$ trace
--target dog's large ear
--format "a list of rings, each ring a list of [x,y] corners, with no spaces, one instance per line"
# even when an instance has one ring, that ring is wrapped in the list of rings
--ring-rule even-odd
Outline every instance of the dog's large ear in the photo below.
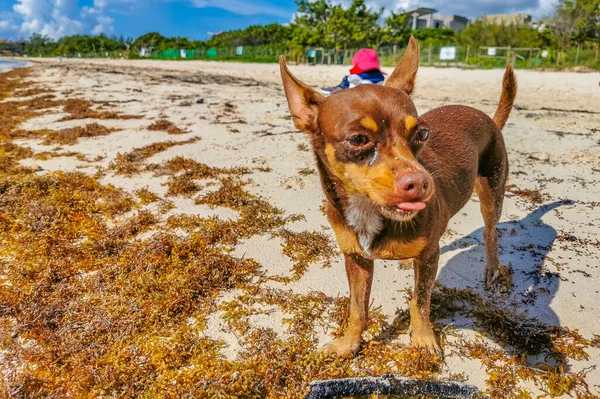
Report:
[[[280,70],[284,88],[288,103],[289,109],[292,115],[295,126],[300,130],[310,134],[316,133],[318,129],[317,122],[317,118],[319,106],[326,99],[321,95],[308,86],[300,81],[291,74],[286,64],[285,57],[281,55],[280,60]]]
[[[410,94],[412,93],[415,85],[420,55],[419,54],[419,46],[414,36],[411,36],[406,50],[402,58],[392,74],[385,84],[385,86],[398,89]]]

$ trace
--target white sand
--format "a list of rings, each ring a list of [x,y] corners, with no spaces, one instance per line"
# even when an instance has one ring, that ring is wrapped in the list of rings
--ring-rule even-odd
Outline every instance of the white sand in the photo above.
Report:
[[[270,166],[272,172],[253,172],[251,189],[288,214],[303,214],[307,219],[286,226],[297,231],[322,231],[334,238],[325,217],[319,209],[324,199],[317,175],[300,176],[298,169],[314,168],[313,153],[298,151],[297,144],[308,144],[307,136],[296,131],[289,117],[277,66],[211,62],[174,62],[107,60],[66,60],[59,65],[56,61],[44,61],[39,80],[61,92],[74,89],[73,96],[99,100],[121,101],[115,109],[128,114],[144,115],[145,120],[99,121],[107,126],[118,125],[125,130],[105,137],[86,139],[67,149],[81,152],[92,158],[99,155],[107,158],[93,165],[69,157],[30,162],[49,170],[73,170],[77,168],[94,173],[96,166],[105,168],[116,155],[153,142],[201,137],[200,142],[172,148],[148,160],[153,163],[181,155],[218,167],[245,166]],[[515,289],[511,299],[523,302],[519,309],[545,322],[579,330],[587,339],[600,332],[600,249],[598,231],[600,220],[600,103],[600,73],[572,73],[517,71],[519,90],[514,110],[504,131],[511,167],[509,182],[522,189],[538,189],[545,197],[543,207],[507,193],[500,229],[501,262],[513,265]],[[494,112],[500,93],[503,70],[475,70],[421,68],[419,73],[417,90],[413,97],[421,113],[438,106],[455,103],[473,106],[490,114]],[[485,295],[482,285],[483,260],[482,225],[478,202],[475,198],[452,220],[444,240],[438,280],[448,287],[474,287],[475,291]],[[413,272],[399,269],[396,262],[377,262],[372,297],[374,307],[380,307],[391,321],[397,308],[406,308],[404,289],[412,287]],[[312,265],[300,281],[284,287],[300,293],[316,290],[331,296],[348,294],[342,256],[338,256],[332,267],[324,270],[319,264]],[[234,254],[257,259],[268,274],[284,274],[291,268],[291,261],[281,253],[280,240],[267,237],[254,237],[235,247]],[[336,85],[347,71],[346,67],[292,66],[291,71],[311,86]],[[486,376],[478,361],[467,361],[449,354],[447,361],[450,373],[464,372],[471,382],[484,389]],[[103,180],[131,191],[145,186],[162,195],[165,190],[160,179],[145,174],[131,179],[109,175]],[[178,136],[144,130],[160,114],[191,133]],[[211,320],[209,333],[230,343],[225,355],[234,357],[238,348],[235,337],[221,330],[217,314]],[[48,116],[28,121],[28,128],[60,128],[91,121],[55,122],[59,117]],[[194,205],[192,200],[180,199],[174,213],[215,214],[213,210]],[[527,274],[536,270],[537,263],[561,276],[536,282]],[[600,350],[589,350],[591,361],[571,362],[573,372],[600,363]],[[457,318],[454,325],[469,337],[474,337],[471,322]],[[598,392],[600,369],[589,371],[587,380],[593,392]],[[280,321],[275,317],[256,319],[256,324],[272,326],[281,331]],[[524,293],[545,288],[535,300],[526,303]],[[219,118],[227,101],[235,106],[234,114]],[[568,233],[584,241],[572,242],[559,237]],[[51,149],[31,141],[27,141],[37,151]],[[230,210],[221,210],[220,217],[236,217]],[[180,107],[182,101],[192,101],[192,106]],[[400,335],[399,340],[408,343],[408,335]],[[241,118],[248,123],[234,123]]]

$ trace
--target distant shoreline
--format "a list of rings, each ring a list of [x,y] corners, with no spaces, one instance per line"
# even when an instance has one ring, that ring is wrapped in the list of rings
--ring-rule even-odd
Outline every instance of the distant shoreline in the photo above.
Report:
[[[38,63],[57,62],[87,62],[94,63],[106,61],[111,62],[123,62],[128,61],[150,63],[154,62],[163,63],[200,63],[235,64],[274,65],[278,65],[278,60],[268,61],[250,61],[242,59],[173,59],[139,58],[90,58],[62,57],[51,56],[53,57],[41,57],[29,58],[17,57],[13,60],[5,60],[0,58],[0,72],[7,72],[2,67],[3,62],[16,62],[27,63],[18,67],[32,66]],[[586,74],[591,73],[598,73],[600,70],[592,67],[584,66],[561,66],[557,67],[549,66],[541,66],[537,68],[517,68],[517,70],[524,70],[540,72],[555,72],[578,73]],[[504,66],[496,66],[490,67],[471,65],[467,65],[459,63],[447,64],[421,64],[419,68],[438,68],[442,69],[455,68],[466,70],[504,70]],[[331,67],[341,67],[346,69],[350,66],[341,64],[325,65]],[[316,65],[306,63],[296,64],[290,61],[289,65],[301,65],[313,67]],[[382,62],[382,67],[387,68],[393,68],[395,65]],[[13,67],[7,70],[17,68]]]
[[[17,68],[28,67],[32,65],[31,63],[27,61],[13,60],[4,60],[0,59],[0,73],[3,72],[7,72],[13,69]]]

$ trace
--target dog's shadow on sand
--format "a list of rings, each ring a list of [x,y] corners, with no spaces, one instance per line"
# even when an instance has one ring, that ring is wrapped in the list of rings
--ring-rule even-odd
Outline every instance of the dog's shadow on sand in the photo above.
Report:
[[[548,271],[542,266],[558,235],[554,227],[542,221],[544,215],[562,206],[572,205],[571,201],[557,201],[539,207],[520,220],[502,222],[498,224],[500,261],[505,265],[511,265],[513,272],[512,281],[514,285],[511,298],[521,302],[541,322],[551,325],[559,325],[559,318],[549,306],[560,284],[560,280],[557,275]],[[484,293],[483,283],[485,262],[483,227],[476,230],[445,245],[441,249],[442,262],[445,254],[459,249],[463,249],[444,263],[436,280],[445,286],[455,288],[473,287],[476,293]]]
[[[552,300],[559,287],[560,279],[558,274],[550,272],[543,267],[545,259],[558,236],[557,230],[542,220],[543,216],[559,207],[573,204],[569,201],[557,201],[539,207],[520,220],[502,222],[498,224],[500,261],[505,265],[511,265],[513,272],[512,280],[514,287],[508,297],[498,298],[499,293],[486,292],[483,284],[485,261],[483,227],[454,240],[441,248],[440,264],[441,268],[437,280],[443,287],[463,289],[469,287],[487,301],[501,308],[506,300],[517,306],[516,311],[522,314],[527,313],[525,327],[533,325],[540,343],[536,350],[530,350],[509,345],[507,349],[514,349],[533,356],[543,352],[548,353],[551,349],[550,337],[545,328],[537,328],[541,326],[559,326],[559,318],[550,306]],[[381,338],[385,340],[394,339],[399,326],[408,321],[408,311],[399,311],[395,319],[382,334]],[[474,328],[470,319],[459,318],[454,326],[460,328]],[[513,324],[516,343],[525,333],[518,324]],[[432,321],[436,321],[433,313],[435,294],[432,300]],[[501,320],[497,320],[499,324],[511,325]],[[487,320],[488,325],[496,320]],[[448,259],[448,254],[456,253]],[[497,342],[504,345],[508,342]]]

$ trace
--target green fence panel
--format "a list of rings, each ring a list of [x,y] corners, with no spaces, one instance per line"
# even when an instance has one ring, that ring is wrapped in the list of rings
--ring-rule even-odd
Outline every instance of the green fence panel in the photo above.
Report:
[[[600,46],[593,44],[580,45],[579,50],[575,45],[567,51],[559,51],[555,49],[504,48],[498,47],[494,55],[488,54],[487,47],[470,47],[447,43],[443,45],[437,44],[433,45],[425,44],[421,46],[420,61],[422,65],[443,66],[468,66],[484,68],[503,68],[508,60],[515,57],[515,64],[516,68],[565,67],[579,65],[600,69]],[[194,49],[188,49],[183,57],[180,49],[167,49],[163,51],[153,53],[151,57],[158,59],[204,59],[230,61],[259,62],[277,62],[279,55],[283,54],[296,61],[320,64],[324,63],[331,64],[349,65],[358,48],[333,50],[331,49],[313,48],[311,52],[297,48],[289,49],[284,46],[274,45],[264,46],[244,46],[241,54],[237,47],[201,47]],[[380,60],[382,66],[391,67],[396,65],[404,53],[405,48],[401,46],[393,46],[385,45],[377,49]],[[451,60],[440,60],[440,51],[442,47],[455,47],[455,57]],[[82,56],[98,57],[106,57],[106,53]],[[543,57],[542,50],[546,50]]]

